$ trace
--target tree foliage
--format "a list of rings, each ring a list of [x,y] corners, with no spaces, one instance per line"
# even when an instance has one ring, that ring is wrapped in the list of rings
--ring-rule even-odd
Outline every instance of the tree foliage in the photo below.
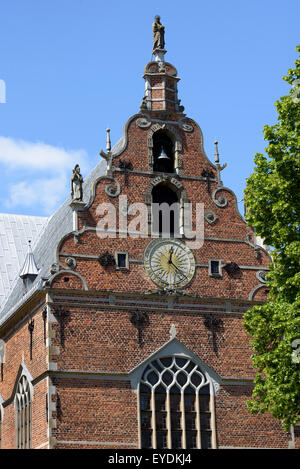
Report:
[[[254,307],[245,314],[245,328],[253,338],[251,342],[254,349],[253,364],[257,371],[252,401],[248,402],[249,409],[255,413],[268,411],[276,418],[281,420],[286,431],[293,424],[300,423],[300,267],[300,200],[299,196],[300,182],[300,56],[295,63],[295,68],[288,70],[288,74],[283,79],[292,86],[288,94],[275,103],[278,115],[278,121],[274,126],[264,126],[264,139],[268,141],[267,156],[259,153],[255,155],[255,172],[248,178],[245,193],[247,208],[246,221],[253,226],[257,235],[261,236],[266,244],[273,247],[272,260],[267,278],[270,289],[269,299],[265,304]],[[295,49],[300,53],[300,45]]]

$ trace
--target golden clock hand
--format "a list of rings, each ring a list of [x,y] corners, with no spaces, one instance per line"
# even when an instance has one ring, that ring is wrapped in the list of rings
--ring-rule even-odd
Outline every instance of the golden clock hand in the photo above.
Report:
[[[170,256],[168,263],[171,264],[172,264],[172,255],[174,251],[174,250],[173,246],[172,246],[169,252]]]
[[[180,270],[182,269],[179,269],[175,264],[174,265],[172,261],[171,263],[175,268],[177,271],[181,273],[181,275],[182,275],[187,279],[189,278]]]

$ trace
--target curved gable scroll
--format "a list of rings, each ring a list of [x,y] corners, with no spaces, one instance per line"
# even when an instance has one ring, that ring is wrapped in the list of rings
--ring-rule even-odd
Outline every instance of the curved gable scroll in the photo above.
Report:
[[[153,171],[154,162],[153,149],[153,137],[156,132],[160,130],[165,131],[167,135],[171,138],[174,146],[174,150],[175,170],[178,175],[182,168],[182,140],[178,130],[171,125],[166,123],[161,124],[157,123],[152,126],[148,132],[147,140],[148,154],[148,158],[149,170]]]
[[[83,277],[83,276],[76,272],[68,270],[61,270],[52,275],[48,281],[49,286],[53,288],[54,287],[60,287],[63,285],[64,288],[68,288],[72,289],[73,287],[78,288],[80,284],[81,285],[83,290],[87,291],[88,290],[88,286],[86,281]],[[71,277],[76,278],[72,281]],[[65,280],[68,279],[67,281]]]

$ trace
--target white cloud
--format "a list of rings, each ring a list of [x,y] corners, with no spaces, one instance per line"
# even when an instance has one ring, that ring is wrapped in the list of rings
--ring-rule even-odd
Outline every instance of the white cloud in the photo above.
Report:
[[[66,192],[67,185],[66,176],[62,174],[57,177],[46,179],[38,179],[31,181],[24,181],[14,184],[10,187],[9,196],[6,202],[6,207],[9,209],[17,207],[29,207],[40,206],[45,214],[52,214],[62,199],[69,197],[69,192]]]
[[[86,151],[82,150],[73,151],[73,150],[68,151],[62,148],[52,146],[41,142],[33,143],[0,136],[0,163],[2,163],[10,169],[23,168],[42,170],[51,169],[55,169],[59,170],[66,169],[70,170],[77,163],[83,163],[87,156]]]
[[[21,210],[25,207],[36,207],[38,211],[42,210],[44,214],[51,215],[58,205],[70,195],[70,186],[69,181],[75,164],[80,164],[82,174],[87,171],[89,166],[86,150],[67,150],[42,143],[38,143],[28,142],[0,136],[0,164],[6,168],[6,173],[8,177],[12,182],[9,186],[8,193],[5,198],[5,205],[8,210],[16,209]],[[20,180],[20,170],[26,169],[26,180]],[[18,182],[15,182],[17,177]]]

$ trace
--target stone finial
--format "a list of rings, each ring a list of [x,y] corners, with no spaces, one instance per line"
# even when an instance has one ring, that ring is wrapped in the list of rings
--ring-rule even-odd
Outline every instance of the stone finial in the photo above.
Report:
[[[172,323],[169,331],[170,337],[170,339],[172,339],[176,337],[177,335],[177,331],[176,326]]]
[[[39,269],[38,268],[35,261],[33,251],[32,253],[31,244],[31,240],[29,240],[28,243],[28,249],[24,264],[19,276],[23,279],[27,278],[28,277],[36,277],[38,274]]]
[[[218,142],[216,139],[214,143],[215,145],[215,163],[219,163],[219,159],[218,146]]]
[[[107,128],[106,130],[107,134],[106,143],[106,151],[109,153],[111,151],[111,147],[110,132],[110,128]]]
[[[111,145],[110,134],[110,130],[108,127],[106,130],[107,133],[106,138],[106,153],[102,150],[101,149],[100,154],[107,162],[107,164],[106,175],[111,177],[112,175],[112,158]]]
[[[226,162],[225,164],[221,166],[219,161],[218,142],[216,139],[214,143],[215,145],[215,153],[214,157],[215,161],[215,165],[217,170],[217,182],[218,188],[223,186],[223,184],[221,178],[221,171],[227,166]]]

